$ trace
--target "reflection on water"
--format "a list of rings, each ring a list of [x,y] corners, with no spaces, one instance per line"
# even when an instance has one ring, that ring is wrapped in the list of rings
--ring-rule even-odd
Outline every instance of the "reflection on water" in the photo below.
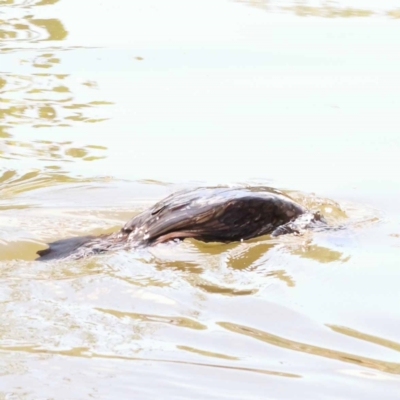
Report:
[[[400,19],[400,8],[396,8],[398,9],[394,9],[387,12],[387,14],[391,17],[396,19]]]
[[[60,0],[28,1],[12,1],[6,4],[8,7],[13,6],[18,12],[12,15],[17,15],[1,21],[0,38],[1,38],[0,47],[4,51],[15,51],[18,47],[18,45],[22,45],[27,42],[32,44],[44,41],[59,41],[63,40],[67,37],[68,33],[61,21],[57,18],[46,18],[48,19],[33,18],[32,11],[35,6],[48,5],[57,3]],[[12,46],[8,46],[9,42]]]
[[[34,47],[41,42],[60,42],[67,38],[68,33],[62,22],[57,18],[35,18],[32,12],[36,7],[56,4],[58,0],[30,1],[11,1],[6,4],[15,8],[19,17],[11,17],[2,22],[0,47],[3,52],[20,52],[19,64],[31,70],[31,74],[19,74],[4,71],[0,71],[0,137],[3,141],[0,150],[0,157],[4,159],[34,158],[39,161],[53,161],[70,162],[77,158],[87,162],[105,158],[104,146],[92,145],[78,146],[71,141],[27,140],[13,140],[12,127],[26,125],[37,129],[46,128],[60,128],[71,127],[80,123],[97,123],[109,119],[100,110],[105,106],[113,104],[98,97],[96,81],[78,80],[69,74],[45,72],[37,72],[37,70],[50,70],[61,63],[61,54],[56,54],[59,49],[42,45],[38,48]]]
[[[0,5],[6,5],[14,7],[28,8],[28,9],[32,7],[33,6],[39,6],[52,5],[57,3],[61,0],[0,0]]]
[[[361,17],[367,17],[373,15],[374,11],[366,9],[359,9],[346,7],[344,8],[335,7],[330,4],[325,4],[321,6],[317,7],[309,6],[302,4],[296,4],[298,5],[281,7],[282,10],[294,12],[298,16],[311,16],[329,18],[338,18]]]
[[[354,338],[372,343],[389,348],[390,349],[400,352],[400,343],[392,341],[372,335],[366,334],[347,327],[332,325],[326,325],[334,331]]]
[[[265,256],[266,252],[273,248],[277,243],[273,240],[270,242],[253,243],[248,246],[242,244],[238,245],[228,252],[225,260],[226,264],[232,268],[240,270],[249,270],[249,271],[257,269],[265,260],[260,260]]]
[[[303,258],[316,261],[323,264],[327,263],[336,262],[340,262],[344,263],[350,260],[350,256],[344,256],[343,252],[326,247],[315,244],[311,241],[305,241],[299,245],[290,246],[290,252]]]
[[[232,365],[227,365],[174,360],[150,358],[129,357],[122,355],[118,355],[103,354],[90,351],[88,347],[78,347],[67,350],[50,350],[40,349],[33,346],[8,346],[0,347],[3,352],[12,352],[13,354],[24,353],[38,354],[43,356],[47,355],[61,355],[71,357],[89,358],[97,361],[101,360],[140,361],[171,364],[181,364],[186,367],[193,366],[204,367],[214,369],[223,369],[246,372],[251,372],[282,377],[289,378],[301,378],[301,375],[269,370],[244,367],[236,367]],[[178,345],[176,348],[180,350],[187,351],[204,356],[220,358],[227,360],[236,360],[236,357],[227,356],[225,355]],[[14,362],[10,368],[12,373],[29,372],[22,367],[24,366]]]
[[[321,0],[316,2],[307,0],[298,1],[286,0],[234,0],[238,2],[247,4],[254,7],[273,12],[274,11],[292,12],[297,16],[304,17],[313,16],[315,17],[330,18],[368,17],[377,14],[382,14],[381,5],[380,3],[377,8],[370,4],[370,8],[359,8],[346,5],[352,1]],[[400,10],[397,8],[384,11],[383,14],[393,18],[400,18]]]
[[[7,159],[20,159],[22,156],[27,158],[34,157],[40,161],[46,161],[73,162],[75,158],[85,161],[93,161],[105,158],[105,152],[106,148],[102,146],[92,145],[82,145],[78,148],[76,148],[74,143],[69,141],[63,142],[56,142],[39,140],[37,141],[18,141],[7,139],[2,144],[2,148],[0,151],[0,158]],[[47,165],[46,168],[56,169],[61,167],[52,165],[52,166]]]
[[[33,19],[29,21],[36,26],[46,30],[48,34],[46,38],[41,40],[54,41],[64,40],[68,34],[60,20],[52,18],[54,19]]]
[[[0,178],[2,199],[10,198],[22,193],[41,188],[49,187],[56,184],[71,183],[79,182],[81,183],[85,182],[86,179],[70,177],[67,172],[62,170],[59,166],[49,166],[44,170],[35,170],[25,173],[21,173],[14,170],[5,170]],[[86,180],[87,182],[93,183],[94,179]],[[59,158],[65,158],[62,154]],[[37,157],[40,154],[36,154]]]
[[[19,44],[26,41],[33,42],[33,43],[43,41],[59,41],[65,39],[69,33],[65,29],[60,20],[56,19],[33,19],[28,17],[19,19],[17,18],[10,19],[2,22],[2,28],[0,31],[0,48],[3,51],[15,51],[14,43]],[[9,47],[9,43],[13,43],[13,47]]]
[[[218,358],[232,360],[240,360],[236,357],[230,356],[225,354],[221,354],[213,352],[198,349],[186,346],[178,345],[177,347],[178,349],[187,351],[199,354],[203,356],[215,358]]]
[[[118,318],[126,318],[128,317],[134,320],[137,320],[141,322],[149,322],[164,323],[186,328],[200,330],[204,330],[208,327],[196,321],[188,318],[167,316],[140,314],[121,312],[113,310],[101,309],[98,308],[99,311],[116,316]]]
[[[0,125],[0,139],[3,138],[7,138],[12,136],[7,132],[7,127],[3,126]]]
[[[397,398],[400,366],[396,324],[398,320],[398,225],[393,214],[385,218],[392,223],[387,229],[381,212],[363,203],[377,207],[396,198],[380,187],[380,179],[394,176],[384,164],[397,157],[396,108],[398,101],[396,52],[399,35],[391,18],[400,18],[397,2],[258,0],[195,1],[177,0],[109,0],[89,2],[74,0],[0,0],[0,159],[0,313],[4,322],[0,326],[0,398],[19,399],[154,398],[243,399],[265,398],[266,389],[278,400],[302,397],[309,399],[360,399]],[[178,188],[198,185],[194,180],[228,184],[259,182],[297,190],[288,192],[297,202],[324,215],[333,229],[277,238],[267,236],[239,243],[219,244],[187,240],[134,251],[118,251],[80,261],[35,262],[36,251],[55,239],[115,231],[132,216]],[[390,142],[381,160],[374,143]],[[371,187],[370,196],[358,194],[358,185]],[[368,174],[379,176],[379,182],[371,186]],[[394,30],[387,33],[382,25],[387,23]],[[346,178],[355,171],[356,183]],[[373,37],[363,29],[375,28]],[[323,198],[300,190],[319,192]]]
[[[349,363],[393,374],[400,374],[400,363],[396,363],[383,361],[343,352],[317,346],[288,339],[263,331],[246,326],[239,325],[226,322],[218,322],[218,325],[229,330],[275,346],[286,348],[295,351],[302,352],[313,355],[343,361],[341,362]]]
[[[3,105],[0,115],[3,125],[10,127],[17,124],[31,124],[34,128],[51,127],[68,127],[77,122],[94,123],[103,121],[108,118],[98,118],[99,108],[113,103],[97,99],[97,93],[85,82],[78,82],[72,77],[66,74],[35,73],[31,75],[19,75],[4,73],[0,77],[0,101]],[[79,97],[87,99],[83,102],[77,101],[75,93],[79,93]],[[52,57],[52,54],[45,54],[41,56]],[[50,58],[53,63],[55,59]],[[33,64],[35,68],[38,64]]]

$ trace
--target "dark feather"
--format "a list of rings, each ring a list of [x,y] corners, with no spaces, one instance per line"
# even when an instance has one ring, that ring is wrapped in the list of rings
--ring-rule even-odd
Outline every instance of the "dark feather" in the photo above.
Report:
[[[205,241],[232,241],[249,238],[270,233],[277,227],[290,221],[306,211],[305,209],[286,196],[263,188],[258,191],[251,189],[204,188],[191,191],[181,192],[170,196],[150,209],[135,217],[126,224],[122,231],[130,236],[130,240],[139,242],[144,241],[148,243],[164,241],[159,238],[175,232],[182,232],[182,237],[193,237]]]
[[[207,242],[211,241],[228,242],[251,238],[270,233],[277,235],[296,231],[295,219],[304,214],[307,210],[282,193],[274,189],[262,187],[250,188],[219,188],[202,188],[175,193],[128,221],[120,232],[97,237],[87,236],[79,238],[65,239],[50,243],[49,248],[38,252],[42,259],[49,259],[69,257],[78,258],[119,248],[130,248],[155,244],[178,238],[181,239],[191,237]]]

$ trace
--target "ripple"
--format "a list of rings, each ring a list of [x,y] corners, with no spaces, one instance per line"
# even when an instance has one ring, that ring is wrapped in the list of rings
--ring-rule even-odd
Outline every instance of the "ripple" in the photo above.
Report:
[[[360,366],[385,372],[392,374],[400,374],[400,363],[396,363],[384,361],[326,348],[313,345],[288,339],[267,332],[243,325],[235,324],[228,322],[217,322],[217,324],[223,328],[236,333],[247,336],[260,341],[279,347],[316,356],[337,360],[346,363],[355,364]]]
[[[0,346],[0,350],[12,352],[23,352],[37,354],[47,354],[67,356],[71,357],[92,358],[115,360],[136,361],[142,361],[162,363],[180,364],[189,366],[189,365],[212,368],[218,368],[248,372],[254,372],[269,375],[291,378],[301,378],[301,375],[278,371],[274,371],[256,368],[241,367],[230,365],[224,365],[207,363],[173,360],[158,358],[149,358],[133,357],[118,355],[103,354],[90,351],[90,349],[86,347],[77,347],[66,350],[48,350],[36,347],[38,346],[26,345],[28,346]]]
[[[60,20],[56,19],[33,19],[30,15],[20,18],[12,18],[2,21],[2,27],[0,31],[0,48],[9,49],[10,43],[14,49],[23,43],[35,43],[45,41],[61,41],[65,39],[68,34]]]
[[[8,46],[8,43],[15,43],[29,41],[36,41],[47,38],[48,36],[46,31],[36,26],[31,22],[25,19],[10,19],[6,21],[2,21],[2,27],[0,31],[0,48]]]
[[[100,149],[94,149],[88,145],[81,145],[78,149],[77,145],[71,142],[41,141],[20,141],[9,139],[4,140],[2,145],[3,149],[3,154],[0,153],[0,158],[11,159],[29,158],[34,157],[39,161],[54,162],[60,162],[65,163],[74,161],[74,159],[79,159],[88,162],[94,161],[106,158],[105,152],[106,148]],[[70,180],[65,176],[64,183]],[[35,189],[35,187],[31,187],[29,190]]]
[[[0,102],[2,106],[0,113],[4,126],[8,127],[19,124],[30,124],[34,127],[66,127],[82,123],[95,123],[109,119],[104,114],[99,119],[99,111],[112,104],[111,102],[95,98],[96,93],[83,82],[78,82],[69,75],[65,74],[58,74],[38,73],[30,75],[24,75],[4,73],[0,77]],[[41,55],[52,62],[57,60],[52,53],[47,53]],[[79,93],[79,97],[85,98],[85,102],[79,101],[74,93]]]
[[[186,317],[170,316],[159,315],[149,314],[143,314],[128,312],[123,312],[114,310],[97,308],[97,310],[105,313],[113,315],[119,318],[123,318],[128,317],[134,320],[145,322],[165,323],[168,324],[181,327],[198,330],[206,330],[208,327],[192,319]]]
[[[0,4],[4,3],[8,5],[7,6],[11,7],[22,8],[29,8],[35,6],[41,6],[52,5],[57,3],[61,0],[0,0]]]
[[[225,359],[230,360],[237,360],[241,359],[239,357],[231,356],[224,354],[212,352],[205,350],[203,350],[187,346],[180,345],[176,345],[178,349],[190,352],[204,356],[208,357]]]
[[[11,198],[19,194],[44,188],[49,188],[53,186],[68,183],[78,183],[82,184],[87,183],[101,182],[105,179],[93,179],[77,178],[71,177],[56,168],[54,172],[52,168],[47,172],[37,169],[24,173],[13,170],[3,170],[0,180],[1,185],[0,190],[3,203],[7,198]],[[47,145],[57,147],[52,143]]]
[[[292,0],[286,0],[280,1],[272,0],[233,0],[240,3],[241,3],[263,10],[271,12],[283,12],[292,13],[300,17],[310,17],[308,16],[326,18],[352,18],[356,17],[361,18],[369,17],[377,15],[395,18],[400,18],[400,12],[398,8],[382,10],[382,6],[371,8],[360,8],[350,6],[351,1],[311,1],[307,0],[299,2],[295,2]]]
[[[395,351],[400,352],[400,343],[396,342],[376,336],[364,333],[347,327],[335,325],[331,325],[327,324],[329,328],[338,333],[361,340],[365,341],[384,347],[388,348]]]

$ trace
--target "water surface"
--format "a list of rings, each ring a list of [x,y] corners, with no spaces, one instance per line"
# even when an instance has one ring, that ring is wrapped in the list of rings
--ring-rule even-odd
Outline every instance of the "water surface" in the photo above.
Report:
[[[346,399],[397,399],[400,373],[399,257],[400,253],[399,177],[400,10],[396,1],[332,1],[169,0],[127,1],[119,0],[0,0],[0,313],[0,399],[170,398],[245,399],[273,398]],[[282,189],[306,206],[321,211],[333,225],[344,225],[346,229],[277,238],[264,237],[241,243],[207,244],[189,240],[134,252],[117,252],[86,260],[38,263],[34,253],[49,241],[75,235],[98,234],[117,230],[126,220],[165,195],[182,188],[216,184],[273,186]]]

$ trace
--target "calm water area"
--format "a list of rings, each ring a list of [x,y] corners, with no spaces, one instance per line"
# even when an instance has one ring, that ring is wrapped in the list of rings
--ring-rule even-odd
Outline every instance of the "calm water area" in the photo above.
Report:
[[[0,400],[161,399],[400,400],[400,6],[397,0],[296,1],[289,0],[0,0]],[[342,229],[273,238],[267,236],[238,243],[218,244],[187,240],[134,251],[117,251],[88,259],[37,262],[35,253],[50,241],[73,236],[113,232],[138,212],[176,190],[206,185],[272,186],[280,189]]]

